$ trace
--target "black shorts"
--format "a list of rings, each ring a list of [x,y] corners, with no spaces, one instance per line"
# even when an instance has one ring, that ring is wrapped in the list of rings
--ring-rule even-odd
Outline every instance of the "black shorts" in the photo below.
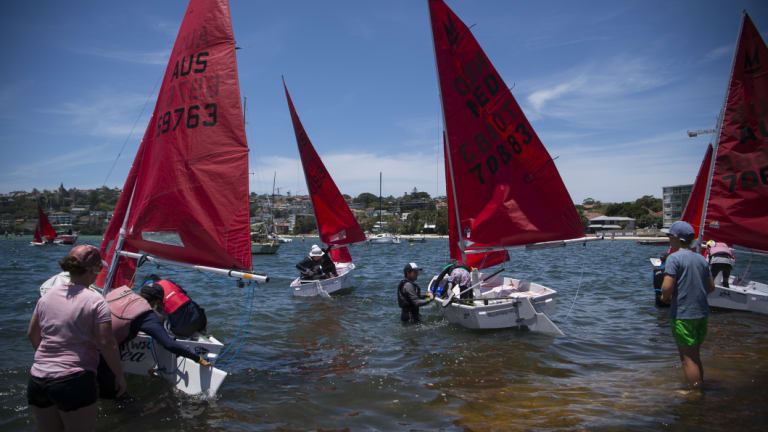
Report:
[[[80,371],[66,376],[54,378],[38,378],[31,375],[28,383],[27,394],[28,404],[41,408],[47,408],[55,405],[59,411],[73,411],[90,405],[96,402],[98,397],[98,391],[95,372],[89,371]]]

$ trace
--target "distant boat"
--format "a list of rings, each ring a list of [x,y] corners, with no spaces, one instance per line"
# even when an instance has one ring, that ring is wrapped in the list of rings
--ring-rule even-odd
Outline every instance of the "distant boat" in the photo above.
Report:
[[[725,102],[720,115],[715,144],[708,147],[682,218],[694,227],[701,244],[712,239],[732,246],[737,245],[760,252],[768,252],[768,168],[765,164],[768,150],[764,120],[765,101],[768,101],[768,75],[760,62],[768,60],[768,48],[748,15],[744,12]],[[716,281],[715,291],[708,295],[709,306],[768,314],[768,283],[744,280],[731,275],[728,288]]]
[[[29,245],[36,246],[43,246],[57,244],[55,241],[57,237],[57,234],[55,230],[45,214],[39,201],[38,204],[38,222],[35,227],[33,235],[33,240]]]
[[[649,245],[653,246],[660,245],[668,245],[670,240],[666,237],[658,237],[660,238],[656,238],[650,239],[651,238],[638,240],[636,242],[641,245]]]
[[[134,286],[137,265],[146,261],[231,277],[238,281],[239,287],[230,293],[219,288],[212,299],[225,295],[237,296],[246,308],[253,303],[253,286],[244,291],[243,282],[266,282],[268,277],[251,273],[252,265],[249,232],[248,152],[237,70],[236,51],[228,1],[189,0],[158,94],[156,105],[131,167],[100,248],[101,255],[110,265],[99,276],[95,286],[102,287],[105,295],[114,287]],[[120,347],[125,372],[146,376],[150,369],[184,393],[214,396],[228,374],[217,367],[205,367],[169,352],[146,335],[141,334]],[[209,334],[177,341],[214,362],[225,347]],[[209,323],[215,318],[208,314]]]
[[[304,128],[296,111],[284,80],[284,88],[294,130],[305,179],[312,203],[319,236],[323,243],[334,246],[329,253],[336,267],[337,276],[319,280],[302,280],[299,276],[290,284],[294,296],[307,296],[326,295],[349,287],[348,276],[356,268],[347,245],[365,241],[365,235],[312,144]]]
[[[484,269],[510,260],[506,248],[524,246],[529,249],[565,245],[564,240],[583,237],[584,229],[580,218],[552,160],[511,93],[465,24],[440,0],[429,0],[429,9],[445,129],[444,134],[445,172],[448,205],[450,257],[469,268]],[[533,331],[562,335],[561,330],[548,318],[554,311],[556,291],[540,284],[498,275],[502,269],[488,276],[473,269],[470,289],[475,299],[460,299],[451,293],[447,299],[440,299],[442,315],[450,322],[472,329],[525,327]],[[429,284],[433,288],[438,275]]]
[[[385,232],[379,232],[379,233],[368,237],[368,242],[371,244],[400,244],[400,238],[395,235],[391,233]],[[382,219],[383,208],[382,205],[382,174],[380,171],[380,182],[379,205],[379,223],[378,228],[380,231],[384,229]]]

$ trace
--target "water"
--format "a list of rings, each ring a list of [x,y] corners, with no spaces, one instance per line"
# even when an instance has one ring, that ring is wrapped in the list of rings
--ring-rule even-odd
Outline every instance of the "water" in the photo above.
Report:
[[[102,403],[97,429],[101,431],[172,430],[607,430],[767,430],[768,420],[768,316],[731,311],[716,311],[710,316],[709,335],[702,349],[707,384],[703,394],[683,392],[683,377],[665,311],[653,306],[649,258],[665,251],[664,247],[640,246],[631,241],[603,241],[580,246],[529,252],[514,251],[506,273],[545,284],[559,292],[557,314],[552,318],[567,336],[553,337],[518,330],[472,331],[446,324],[432,306],[422,310],[422,325],[402,326],[394,294],[404,264],[413,260],[423,267],[422,286],[441,268],[447,254],[446,240],[430,239],[426,243],[353,247],[357,267],[353,274],[353,292],[330,298],[292,298],[288,286],[295,273],[294,267],[313,242],[296,240],[281,247],[277,256],[254,256],[254,268],[270,275],[272,281],[259,287],[248,337],[237,358],[224,368],[231,373],[215,400],[202,400],[178,394],[162,380],[128,375],[129,392],[139,400],[128,408]],[[25,399],[25,387],[33,351],[24,333],[41,283],[58,270],[56,261],[67,253],[68,247],[33,248],[16,239],[0,241],[1,332],[6,338],[0,365],[0,430],[35,430]],[[232,339],[240,322],[246,289],[224,279],[148,264],[141,268],[138,279],[152,271],[181,283],[208,312],[210,332],[226,343]],[[768,281],[768,263],[764,258],[751,264],[750,274],[755,280]],[[741,274],[749,259],[740,254],[733,274]],[[96,245],[98,238],[87,238],[83,241]],[[580,293],[566,318],[578,288]]]

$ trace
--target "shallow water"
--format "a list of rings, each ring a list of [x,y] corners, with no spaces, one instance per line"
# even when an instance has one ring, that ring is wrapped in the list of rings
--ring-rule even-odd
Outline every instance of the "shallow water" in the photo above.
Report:
[[[272,281],[259,287],[247,339],[237,357],[223,368],[231,373],[215,400],[200,400],[176,393],[162,380],[129,375],[129,391],[138,401],[124,408],[102,403],[97,431],[174,430],[606,430],[767,430],[768,422],[768,316],[731,311],[713,311],[709,321],[709,335],[702,349],[707,384],[703,393],[685,394],[677,352],[669,329],[666,311],[653,305],[649,257],[659,255],[666,247],[640,246],[631,241],[605,241],[551,250],[513,252],[505,274],[542,283],[558,291],[558,313],[552,318],[567,336],[552,337],[515,329],[477,332],[446,324],[432,306],[422,311],[423,325],[402,326],[394,292],[404,264],[413,260],[423,267],[422,286],[440,269],[447,255],[447,240],[433,238],[422,244],[356,246],[351,250],[357,266],[352,276],[353,291],[330,298],[292,298],[288,286],[295,273],[294,266],[308,250],[312,240],[283,244],[276,256],[254,256],[254,269],[270,274]],[[67,253],[69,247],[34,248],[25,240],[0,240],[1,331],[6,340],[0,362],[0,430],[35,430],[25,400],[25,387],[33,351],[24,333],[42,281],[58,271],[56,261]],[[153,272],[180,282],[207,311],[210,332],[227,344],[239,329],[246,289],[224,279],[145,263],[136,279]],[[768,259],[754,260],[749,273],[754,280],[768,281]],[[749,258],[739,254],[734,274],[742,274]],[[97,245],[95,236],[82,240]]]

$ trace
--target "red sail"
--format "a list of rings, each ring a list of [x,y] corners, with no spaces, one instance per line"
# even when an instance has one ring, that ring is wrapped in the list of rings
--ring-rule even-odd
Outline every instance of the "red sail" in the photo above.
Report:
[[[468,232],[467,238],[472,242],[495,247],[501,247],[575,238],[585,235],[582,222],[551,158],[507,87],[466,26],[441,0],[430,0],[429,4],[437,66],[446,128],[461,228]]]
[[[715,159],[715,166],[711,181],[710,196],[706,212],[705,231],[704,238],[761,250],[768,250],[768,169],[768,49],[748,15],[745,12],[733,67]]]
[[[224,268],[251,269],[249,226],[248,175],[248,153],[238,81],[234,40],[227,0],[191,0],[184,16],[164,77],[153,114],[127,179],[101,247],[111,262],[116,237],[126,216],[126,237],[123,250],[134,251],[140,250],[152,255],[176,261]],[[133,263],[127,262],[120,267],[112,286],[125,285],[130,279]]]
[[[456,214],[452,188],[450,180],[450,174],[447,153],[445,153],[445,176],[448,180],[446,183],[449,241],[449,246],[450,258],[455,261],[461,262],[470,267],[474,267],[480,269],[488,268],[509,260],[509,256],[507,250],[476,253],[471,253],[471,247],[463,260],[459,243],[459,236],[458,227],[456,221]],[[447,146],[444,138],[444,152],[447,152]]]
[[[708,145],[706,153],[697,175],[696,180],[683,212],[681,219],[691,224],[697,236],[699,232],[704,202],[708,176],[711,165],[712,151],[712,146]]]
[[[40,228],[40,235],[44,237],[49,241],[51,241],[57,237],[57,234],[53,227],[49,221],[42,208],[40,203],[38,201],[38,217],[39,221],[38,224]]]
[[[344,246],[345,247],[335,247],[330,250],[330,254],[331,258],[334,263],[347,263],[353,261],[350,253],[349,252],[348,248]]]
[[[309,193],[311,197],[320,238],[325,244],[344,245],[364,241],[366,236],[318,155],[311,143],[299,119],[287,89],[284,82],[285,92],[296,137],[299,152]]]
[[[42,243],[42,237],[40,236],[39,229],[39,225],[38,223],[35,227],[33,235],[33,241],[37,243]]]

